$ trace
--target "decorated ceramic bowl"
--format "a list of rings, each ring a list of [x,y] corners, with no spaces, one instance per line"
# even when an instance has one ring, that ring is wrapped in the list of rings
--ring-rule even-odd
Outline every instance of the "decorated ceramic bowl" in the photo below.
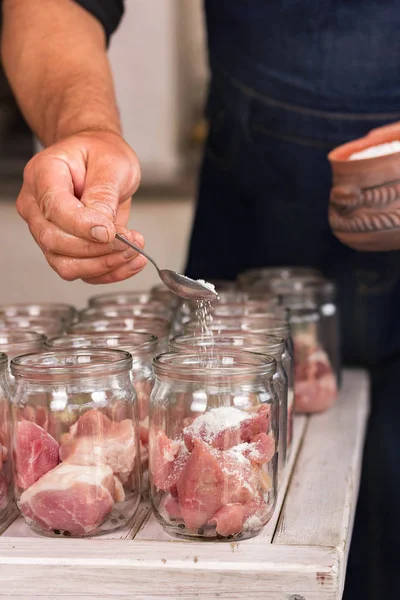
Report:
[[[400,125],[396,124],[372,131],[365,137],[335,148],[328,156],[333,171],[333,185],[330,198],[329,219],[334,234],[345,244],[359,251],[387,251],[400,249],[400,151],[376,157],[350,160],[351,155],[372,147],[400,140]]]

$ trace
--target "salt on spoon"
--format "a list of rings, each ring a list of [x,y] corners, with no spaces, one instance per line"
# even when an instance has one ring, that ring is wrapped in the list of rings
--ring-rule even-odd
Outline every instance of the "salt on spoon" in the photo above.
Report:
[[[183,298],[194,300],[213,300],[217,298],[217,293],[214,285],[201,280],[196,281],[174,271],[166,269],[160,269],[154,260],[146,252],[136,245],[131,242],[122,235],[117,233],[115,238],[129,246],[149,260],[153,264],[157,271],[161,280],[171,292]]]

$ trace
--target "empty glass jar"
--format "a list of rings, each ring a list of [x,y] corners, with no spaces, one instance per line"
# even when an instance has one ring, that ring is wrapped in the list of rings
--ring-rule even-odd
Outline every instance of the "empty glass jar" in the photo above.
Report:
[[[48,337],[52,337],[60,335],[65,331],[67,324],[61,317],[47,317],[41,316],[37,317],[31,316],[25,316],[21,315],[21,316],[10,317],[0,316],[0,330],[11,329],[18,331],[31,331]]]
[[[113,292],[94,296],[89,298],[88,304],[90,308],[100,307],[103,305],[115,304],[119,305],[136,304],[146,304],[154,299],[150,292],[132,291],[126,292]]]
[[[132,519],[140,500],[140,470],[139,441],[134,392],[130,377],[132,359],[128,353],[116,350],[86,349],[79,350],[65,349],[16,357],[10,363],[15,382],[12,398],[14,475],[15,496],[19,510],[26,521],[35,531],[48,535],[81,537],[109,532],[125,525]]]
[[[11,431],[9,398],[10,394],[6,376],[8,362],[8,358],[6,354],[0,352],[0,531],[11,510],[13,496],[12,491]]]
[[[274,358],[251,353],[241,355],[226,350],[207,355],[170,353],[158,356],[154,361],[156,381],[151,400],[149,453],[150,465],[151,502],[158,520],[169,534],[186,538],[227,539],[244,539],[258,534],[272,515],[276,498],[277,462],[276,444],[277,428],[277,403],[272,381],[276,368]]]
[[[68,332],[82,334],[93,332],[122,332],[135,331],[149,333],[154,335],[158,338],[159,344],[158,349],[160,353],[168,349],[168,341],[170,336],[171,322],[164,318],[154,315],[143,315],[139,316],[133,316],[125,318],[101,318],[87,322],[79,322],[69,328]]]
[[[60,303],[38,303],[34,304],[22,303],[16,304],[0,305],[0,318],[4,317],[8,318],[13,317],[44,317],[58,320],[60,319],[64,320],[67,325],[71,323],[75,319],[77,312],[75,308],[71,305]]]

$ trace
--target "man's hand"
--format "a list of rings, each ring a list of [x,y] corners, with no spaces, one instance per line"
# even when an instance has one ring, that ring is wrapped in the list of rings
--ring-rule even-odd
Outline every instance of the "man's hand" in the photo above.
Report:
[[[122,281],[139,272],[147,264],[144,258],[114,239],[116,231],[122,232],[133,242],[143,247],[144,243],[142,235],[126,229],[130,212],[131,197],[137,189],[140,181],[140,168],[136,155],[117,133],[86,131],[72,136],[56,143],[33,157],[25,168],[23,185],[17,201],[18,212],[27,223],[34,238],[44,253],[49,264],[62,278],[70,281],[80,278],[86,282],[95,284]]]

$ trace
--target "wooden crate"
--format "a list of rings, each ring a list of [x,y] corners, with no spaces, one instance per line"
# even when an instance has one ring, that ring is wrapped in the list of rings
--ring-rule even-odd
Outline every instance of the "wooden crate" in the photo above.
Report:
[[[368,377],[362,370],[345,371],[342,391],[338,403],[329,412],[309,417],[298,416],[295,420],[294,448],[273,519],[258,537],[238,543],[219,543],[178,541],[165,534],[150,512],[147,502],[143,502],[134,524],[106,537],[85,540],[44,538],[32,533],[20,518],[13,519],[0,538],[0,598],[55,600],[69,599],[84,600],[133,600],[185,599],[268,600],[338,600],[342,597],[347,559],[359,484],[363,443],[368,413]]]

